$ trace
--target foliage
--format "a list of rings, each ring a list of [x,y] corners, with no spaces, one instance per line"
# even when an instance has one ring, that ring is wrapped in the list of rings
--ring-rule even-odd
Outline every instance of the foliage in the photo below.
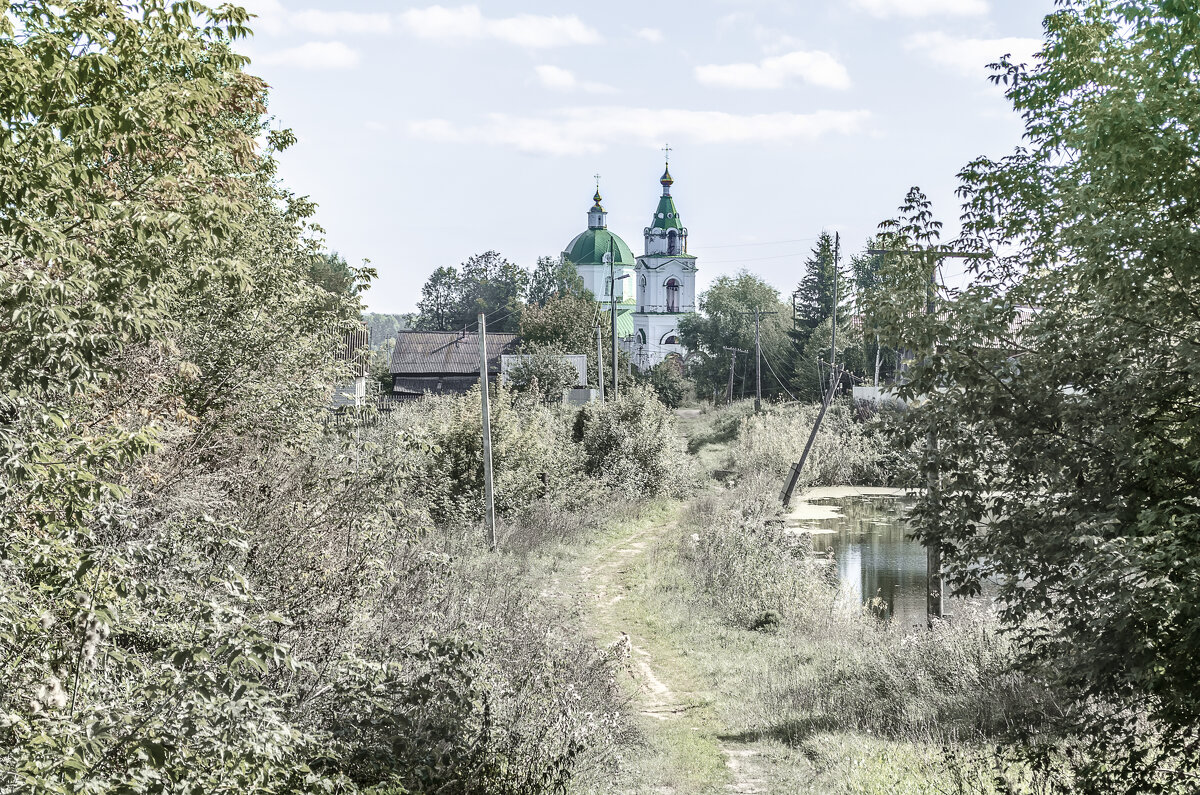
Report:
[[[852,256],[850,263],[855,294],[855,308],[860,320],[866,358],[865,378],[874,386],[894,379],[896,371],[896,351],[882,344],[876,320],[868,312],[872,302],[871,297],[879,290],[886,289],[883,279],[885,255],[869,253],[871,249],[881,249],[887,245],[887,236],[878,235],[868,241],[863,251]]]
[[[731,446],[727,468],[745,479],[763,475],[782,481],[803,452],[819,409],[815,404],[770,406],[759,414],[748,414],[737,405],[721,410],[714,423],[738,423],[736,442]],[[798,483],[800,487],[823,485],[884,485],[890,475],[884,464],[889,459],[885,442],[875,425],[864,425],[856,420],[847,401],[835,401],[827,411]]]
[[[591,403],[581,408],[576,419],[575,438],[581,445],[584,471],[593,476],[601,478],[612,488],[631,494],[682,494],[690,487],[690,470],[672,413],[648,389],[639,386],[623,387],[619,398],[601,403]]]
[[[679,361],[668,359],[661,362],[650,370],[648,381],[649,385],[659,399],[667,408],[674,409],[680,406],[694,395],[694,384],[684,376]]]
[[[552,298],[572,296],[593,300],[574,264],[564,257],[539,257],[530,278],[528,293],[528,300],[531,305],[545,306]]]
[[[829,387],[830,375],[830,364],[831,320],[827,319],[810,332],[808,340],[793,361],[792,390],[797,399],[817,402],[822,400]],[[861,327],[857,324],[847,323],[843,325],[839,323],[836,335],[836,366],[845,369],[840,382],[839,391],[857,378],[861,380],[866,367],[867,346],[863,342]]]
[[[509,373],[513,389],[519,392],[528,392],[544,403],[562,402],[564,391],[575,385],[579,378],[577,371],[571,363],[553,349],[538,347],[528,351],[519,362]]]
[[[416,328],[422,330],[446,331],[454,329],[456,321],[461,314],[463,287],[456,268],[449,266],[438,267],[422,287],[421,298],[417,303],[418,313]]]
[[[519,330],[523,345],[547,347],[566,354],[588,354],[594,357],[596,344],[595,327],[600,321],[596,303],[589,296],[567,293],[553,295],[540,304],[531,302],[522,313]]]
[[[844,310],[850,299],[850,282],[838,267],[834,237],[827,232],[822,231],[809,257],[805,262],[805,272],[795,291],[795,312],[798,326],[810,330],[814,329],[833,315],[835,304],[835,291],[839,323],[845,323]],[[801,347],[808,339],[799,339]]]
[[[519,266],[506,260],[495,250],[469,257],[459,268],[448,266],[439,267],[422,287],[422,296],[418,303],[419,316],[416,327],[423,330],[456,330],[476,327],[479,312],[487,315],[489,332],[515,332],[519,327],[522,304],[529,286],[530,274]]]
[[[790,309],[780,301],[778,291],[759,278],[744,271],[734,277],[720,276],[700,298],[700,313],[681,317],[679,326],[682,344],[696,356],[689,368],[701,393],[706,394],[717,388],[722,395],[726,392],[731,354],[725,348],[737,348],[750,353],[739,354],[735,390],[753,389],[755,309],[761,310],[760,337],[763,354],[762,380],[763,394],[767,396],[782,396],[785,373],[779,370],[788,359],[791,346],[788,336]]]
[[[1064,2],[1046,19],[1042,58],[1029,68],[1002,58],[996,75],[1025,123],[1027,145],[999,161],[979,158],[961,172],[967,214],[961,247],[998,253],[974,267],[975,283],[927,317],[917,311],[918,301],[879,302],[885,335],[914,351],[914,367],[902,394],[920,399],[901,441],[914,442],[935,429],[938,441],[921,466],[933,477],[918,506],[915,535],[942,550],[954,589],[976,593],[985,577],[999,580],[1005,623],[1019,629],[1023,665],[1059,686],[1071,703],[1062,721],[1076,778],[1069,786],[1085,792],[1181,792],[1194,790],[1200,767],[1200,691],[1193,669],[1198,647],[1194,605],[1200,602],[1200,515],[1194,489],[1200,452],[1200,420],[1194,388],[1200,333],[1197,258],[1200,200],[1193,177],[1200,140],[1199,13],[1192,2]],[[911,296],[936,253],[897,264],[893,279],[909,284]],[[931,226],[914,215],[888,228],[908,247],[929,245],[917,235]]]
[[[266,92],[227,45],[246,32],[244,11],[151,0],[132,13],[127,4],[99,1],[62,7],[34,1],[9,5],[0,25],[0,177],[9,204],[0,219],[0,538],[0,790],[7,792],[344,792],[379,785],[447,791],[529,792],[563,783],[607,758],[617,722],[610,656],[563,629],[564,619],[520,588],[505,593],[479,571],[511,585],[519,570],[513,563],[477,565],[462,536],[428,541],[421,531],[433,526],[409,485],[425,449],[404,434],[356,427],[353,440],[323,431],[330,386],[344,375],[333,353],[363,309],[355,296],[373,274],[351,267],[351,288],[338,293],[317,282],[330,262],[310,220],[314,206],[278,186],[274,153],[295,138],[264,120]],[[454,764],[429,764],[433,748],[442,748]]]
[[[394,314],[363,312],[362,319],[369,331],[372,349],[376,350],[394,345],[397,332],[414,328],[418,317],[412,313]]]

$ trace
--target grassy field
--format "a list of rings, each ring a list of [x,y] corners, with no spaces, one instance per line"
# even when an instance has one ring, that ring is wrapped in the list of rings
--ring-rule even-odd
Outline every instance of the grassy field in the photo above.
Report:
[[[858,616],[817,620],[792,611],[765,632],[739,626],[722,603],[738,594],[715,594],[698,574],[697,536],[718,519],[711,505],[739,500],[735,490],[711,479],[693,499],[654,502],[599,534],[564,565],[551,595],[583,604],[584,624],[598,643],[627,645],[624,677],[639,735],[619,765],[620,777],[607,791],[642,793],[931,793],[1034,792],[1012,779],[1012,789],[998,789],[978,732],[964,715],[975,708],[969,677],[985,675],[986,660],[951,688],[938,683],[908,688],[899,678],[927,679],[950,651],[964,645],[963,636],[926,637],[914,652],[899,631]],[[680,422],[690,441],[689,449],[706,471],[720,475],[735,437],[706,415],[683,411]],[[805,598],[830,591],[825,583],[792,588]],[[946,764],[946,747],[961,757],[957,764]],[[758,573],[778,585],[781,578],[764,569]]]

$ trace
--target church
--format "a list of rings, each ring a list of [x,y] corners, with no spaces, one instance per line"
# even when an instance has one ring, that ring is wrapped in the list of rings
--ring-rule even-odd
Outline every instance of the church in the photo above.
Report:
[[[607,229],[607,212],[602,205],[598,185],[588,217],[588,228],[573,239],[562,253],[563,258],[574,264],[586,287],[605,311],[609,310],[615,297],[617,316],[617,336],[635,366],[644,371],[671,357],[681,362],[688,352],[680,343],[678,324],[682,316],[695,311],[695,287],[696,257],[688,253],[687,228],[683,225],[671,194],[673,182],[667,163],[660,181],[662,192],[650,223],[644,230],[643,255],[635,257],[626,242]]]

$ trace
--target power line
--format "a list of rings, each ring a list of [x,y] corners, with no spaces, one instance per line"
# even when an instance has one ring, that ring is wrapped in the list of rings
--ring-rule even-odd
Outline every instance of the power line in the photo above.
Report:
[[[763,352],[763,358],[766,362],[769,371],[770,371],[776,382],[793,401],[796,401],[797,399],[784,384],[782,379],[777,375],[773,368],[767,355]]]
[[[776,241],[760,242],[751,242],[730,244],[712,245],[707,245],[701,246],[705,250],[712,249],[742,247],[780,245],[784,244],[806,242],[810,242],[820,239],[817,237]]]

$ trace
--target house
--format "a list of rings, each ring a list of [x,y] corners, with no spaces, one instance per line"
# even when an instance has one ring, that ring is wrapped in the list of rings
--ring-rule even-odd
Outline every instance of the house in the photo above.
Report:
[[[398,331],[392,355],[390,369],[393,399],[416,399],[427,393],[438,394],[463,394],[479,382],[480,364],[480,343],[478,331]],[[501,371],[501,355],[517,353],[519,338],[516,334],[487,332],[486,337],[488,382],[496,381]]]
[[[349,366],[347,380],[334,385],[331,403],[332,409],[358,408],[365,405],[368,397],[367,380],[369,368],[370,340],[369,331],[364,325],[350,330],[345,334],[336,355],[337,360]]]

